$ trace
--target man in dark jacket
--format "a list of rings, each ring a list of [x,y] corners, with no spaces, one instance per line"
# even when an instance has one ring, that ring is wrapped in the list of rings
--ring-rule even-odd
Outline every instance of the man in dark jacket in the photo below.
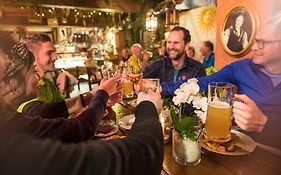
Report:
[[[153,62],[147,66],[143,74],[144,78],[160,78],[160,82],[175,82],[179,80],[185,80],[196,77],[204,76],[206,75],[205,70],[203,64],[187,56],[185,50],[187,50],[190,45],[191,38],[190,34],[188,30],[182,27],[177,26],[171,30],[167,39],[167,47],[168,57],[163,57]]]

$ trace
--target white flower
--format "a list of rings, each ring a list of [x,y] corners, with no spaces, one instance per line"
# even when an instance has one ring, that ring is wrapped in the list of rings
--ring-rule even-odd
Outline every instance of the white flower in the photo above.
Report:
[[[203,97],[201,100],[202,105],[202,109],[205,113],[207,111],[208,105],[208,101],[207,97]]]
[[[199,117],[203,124],[205,124],[206,120],[206,117],[207,113],[200,110],[196,110],[193,112],[195,112],[198,117]]]
[[[173,97],[173,101],[175,105],[180,105],[181,103],[185,103],[192,104],[193,106],[196,110],[194,111],[199,118],[203,121],[205,122],[206,118],[206,113],[208,104],[207,103],[207,98],[205,97],[201,97],[199,94],[200,87],[199,86],[197,83],[199,81],[195,78],[190,79],[184,83],[174,92],[175,96]]]

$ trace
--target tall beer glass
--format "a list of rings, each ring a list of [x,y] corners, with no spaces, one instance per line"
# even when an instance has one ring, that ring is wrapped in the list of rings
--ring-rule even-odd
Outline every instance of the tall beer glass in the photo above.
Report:
[[[231,124],[232,108],[232,104],[234,85],[229,83],[221,82],[211,82],[208,86],[208,105],[207,116],[205,126],[205,136],[209,140],[217,142],[225,142],[230,140],[231,138]]]

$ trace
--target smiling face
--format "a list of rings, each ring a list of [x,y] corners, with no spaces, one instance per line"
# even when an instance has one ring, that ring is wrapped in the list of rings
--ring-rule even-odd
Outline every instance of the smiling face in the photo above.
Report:
[[[185,43],[184,40],[184,35],[182,31],[171,31],[167,39],[167,50],[169,57],[173,60],[177,60],[184,59],[185,57],[185,51],[189,46],[189,42]]]
[[[49,42],[40,42],[39,45],[38,50],[34,50],[33,53],[35,56],[35,60],[36,68],[41,76],[43,76],[48,72],[54,71],[55,69],[55,62],[58,58],[56,54],[56,50],[52,42],[48,41]]]

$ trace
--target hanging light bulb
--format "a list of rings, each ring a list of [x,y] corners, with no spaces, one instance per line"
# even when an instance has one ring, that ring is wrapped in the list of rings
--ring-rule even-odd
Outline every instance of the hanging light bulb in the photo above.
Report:
[[[158,23],[157,18],[153,13],[153,10],[151,10],[147,12],[146,17],[146,28],[147,30],[152,32],[156,30],[157,28]]]

